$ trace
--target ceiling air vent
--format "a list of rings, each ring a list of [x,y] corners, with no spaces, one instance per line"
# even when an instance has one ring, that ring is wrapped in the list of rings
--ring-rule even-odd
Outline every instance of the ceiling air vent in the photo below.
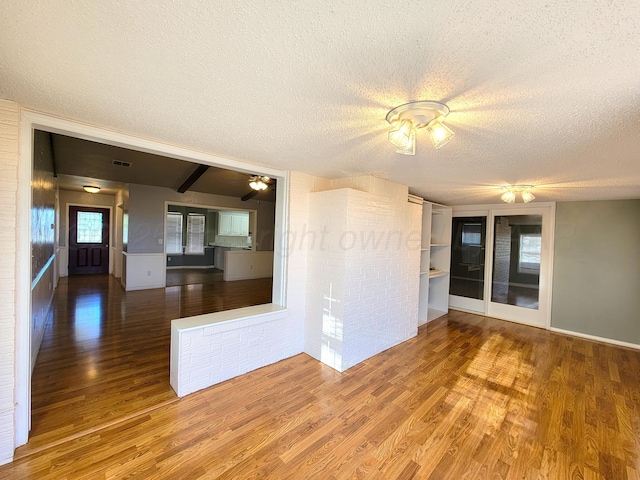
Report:
[[[115,159],[112,161],[113,165],[117,166],[126,167],[130,167],[132,163],[128,162],[119,160],[115,160]]]

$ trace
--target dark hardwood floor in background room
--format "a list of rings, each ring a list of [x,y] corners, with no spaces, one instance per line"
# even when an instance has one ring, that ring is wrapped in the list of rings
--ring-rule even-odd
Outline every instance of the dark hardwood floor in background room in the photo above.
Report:
[[[639,479],[640,452],[640,352],[552,333],[544,330],[454,311],[420,329],[418,336],[365,361],[342,374],[302,354],[201,391],[109,427],[28,456],[0,469],[0,478],[149,478],[388,479],[593,479],[610,480]]]
[[[264,279],[230,282],[217,281],[201,285],[196,284],[158,289],[125,292],[115,278],[109,275],[84,275],[61,278],[54,299],[52,310],[53,318],[49,320],[33,374],[32,385],[32,427],[29,443],[17,451],[20,455],[109,424],[177,399],[169,383],[170,321],[177,318],[271,302],[271,279]]]

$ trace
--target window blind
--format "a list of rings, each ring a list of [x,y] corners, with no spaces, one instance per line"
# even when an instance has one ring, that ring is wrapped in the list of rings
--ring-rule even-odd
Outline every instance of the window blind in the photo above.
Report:
[[[182,231],[183,215],[179,213],[169,212],[167,213],[166,228],[166,254],[182,254]]]
[[[204,254],[204,243],[205,221],[205,216],[202,214],[195,214],[189,213],[187,219],[187,231],[186,254]]]

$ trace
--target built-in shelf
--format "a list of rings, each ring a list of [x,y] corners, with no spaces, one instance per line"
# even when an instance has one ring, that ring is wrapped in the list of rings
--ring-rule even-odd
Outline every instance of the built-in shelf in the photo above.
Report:
[[[449,274],[451,253],[451,240],[452,208],[446,206],[425,201],[423,205],[422,220],[422,243],[420,259],[420,272],[418,322],[421,325],[448,313],[449,282],[448,278]]]
[[[427,273],[429,273],[429,278],[435,278],[448,275],[449,272],[447,272],[439,270],[431,270]]]

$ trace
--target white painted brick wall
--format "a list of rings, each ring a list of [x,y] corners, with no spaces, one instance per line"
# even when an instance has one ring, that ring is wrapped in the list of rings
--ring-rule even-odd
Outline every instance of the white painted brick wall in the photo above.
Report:
[[[314,248],[310,246],[307,261],[307,312],[305,324],[305,352],[338,370],[342,371],[417,334],[417,323],[420,233],[420,206],[407,203],[407,187],[372,177],[356,177],[331,181],[331,187],[340,189],[312,193],[309,214],[311,231],[324,232],[325,243]]]
[[[19,139],[19,129],[20,115],[19,106],[15,103],[0,99],[0,201],[4,213],[0,218],[0,256],[4,259],[0,265],[0,464],[7,463],[13,458],[14,446],[14,398],[15,352],[14,348],[16,316],[16,252],[17,240],[16,233]]]
[[[176,326],[176,321],[172,326],[172,362],[171,385],[180,397],[186,395],[299,353],[294,347],[300,342],[296,338],[296,330],[293,326],[291,317],[285,309],[221,323],[214,323],[184,330]],[[214,320],[216,313],[209,316]]]
[[[287,294],[286,302],[289,313],[294,320],[294,328],[296,332],[296,337],[299,341],[298,346],[300,353],[304,348],[304,337],[306,302],[305,297],[307,277],[307,266],[308,244],[318,240],[314,237],[314,233],[309,230],[309,193],[329,184],[327,180],[322,179],[298,172],[291,172],[289,179],[289,199],[288,224],[286,234],[288,247]]]

